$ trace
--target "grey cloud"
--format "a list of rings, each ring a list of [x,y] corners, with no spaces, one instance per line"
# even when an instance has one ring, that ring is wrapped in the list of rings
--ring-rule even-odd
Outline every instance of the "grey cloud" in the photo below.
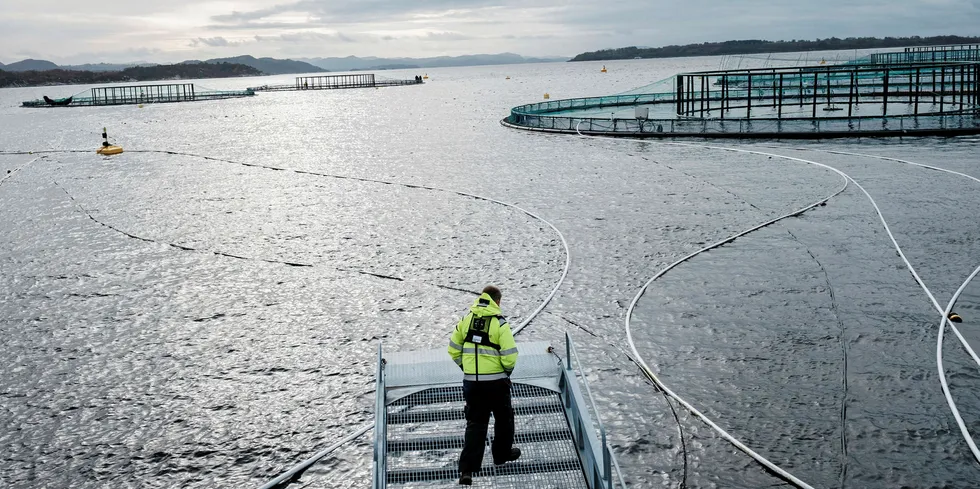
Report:
[[[438,42],[451,41],[457,41],[473,39],[474,38],[460,33],[450,32],[429,32],[423,36],[419,36],[420,39],[424,41],[434,41]]]
[[[142,46],[163,51],[153,57],[185,58],[189,52],[219,51],[246,42],[258,54],[274,56],[287,52],[308,56],[357,54],[385,56],[435,54],[449,50],[479,52],[500,49],[532,55],[561,53],[567,55],[604,48],[634,45],[656,46],[736,39],[808,39],[851,36],[980,35],[980,0],[737,0],[620,0],[614,3],[590,0],[323,0],[250,0],[249,7],[214,16],[188,14],[187,8],[198,4],[189,0],[151,3],[110,0],[98,13],[85,4],[62,1],[56,17],[39,17],[28,2],[0,1],[0,59],[15,61],[29,52],[31,57],[50,59],[81,56],[110,46]],[[99,60],[130,60],[130,55],[121,48]],[[187,39],[192,48],[174,49],[171,39]],[[368,45],[393,40],[379,52]],[[97,14],[106,22],[80,21]],[[311,34],[310,31],[339,32],[344,34]],[[132,22],[130,17],[145,18],[147,23]],[[101,27],[109,22],[118,27],[108,30]]]
[[[234,25],[246,25],[254,21],[284,13],[298,13],[308,15],[313,21],[342,23],[359,22],[383,22],[402,19],[411,14],[438,13],[454,10],[460,10],[523,5],[518,0],[430,0],[420,1],[388,0],[303,0],[296,2],[276,5],[272,7],[246,12],[235,11],[229,14],[212,16],[212,21]]]
[[[307,29],[319,27],[327,27],[327,24],[316,22],[310,22],[309,21],[301,24],[281,22],[245,22],[238,24],[211,24],[204,27],[208,30],[238,31],[253,30],[284,30]]]
[[[217,36],[219,37],[212,37],[208,38],[200,37],[191,40],[189,44],[192,47],[204,46],[217,47],[223,47],[240,45],[245,43],[245,41],[230,41],[223,37]]]
[[[225,23],[236,23],[241,24],[282,13],[293,11],[301,11],[295,8],[300,4],[287,4],[283,5],[279,5],[264,9],[257,10],[249,12],[242,12],[234,11],[229,14],[211,16],[212,21]]]
[[[270,36],[264,36],[258,35],[254,36],[255,40],[259,42],[274,42],[297,43],[326,42],[336,42],[351,43],[358,42],[357,39],[342,33],[331,34],[312,31],[302,31],[304,32],[288,33]]]

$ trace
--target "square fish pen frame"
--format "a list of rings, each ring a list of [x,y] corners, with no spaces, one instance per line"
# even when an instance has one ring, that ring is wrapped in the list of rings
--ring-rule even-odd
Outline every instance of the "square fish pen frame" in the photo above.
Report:
[[[376,86],[375,74],[353,74],[351,75],[336,75],[308,76],[296,77],[295,82],[295,88],[299,90],[331,89],[352,88],[371,87]]]
[[[790,118],[818,118],[818,108],[823,105],[837,111],[836,104],[846,105],[848,119],[864,105],[880,108],[877,114],[863,115],[863,117],[889,117],[889,105],[907,104],[907,115],[928,115],[976,112],[980,93],[980,62],[951,62],[947,63],[918,63],[887,65],[837,65],[814,67],[773,68],[715,71],[678,74],[676,80],[676,114],[680,117],[750,119],[782,119],[787,111]]]
[[[115,105],[149,103],[195,101],[196,99],[195,86],[189,82],[181,84],[163,84],[101,87],[91,89],[91,105]]]

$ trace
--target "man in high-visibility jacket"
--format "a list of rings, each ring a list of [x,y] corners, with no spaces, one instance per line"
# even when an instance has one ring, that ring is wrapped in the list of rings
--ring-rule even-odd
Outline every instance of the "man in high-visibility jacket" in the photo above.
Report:
[[[466,403],[465,412],[467,422],[463,450],[459,459],[460,484],[472,485],[472,473],[479,471],[482,464],[490,414],[495,418],[495,431],[491,450],[495,464],[500,465],[520,457],[521,451],[512,446],[514,437],[514,418],[510,393],[510,376],[516,365],[518,351],[509,325],[500,310],[501,291],[495,286],[486,286],[465,316],[460,320],[452,334],[448,348],[449,355],[464,372],[463,392]]]

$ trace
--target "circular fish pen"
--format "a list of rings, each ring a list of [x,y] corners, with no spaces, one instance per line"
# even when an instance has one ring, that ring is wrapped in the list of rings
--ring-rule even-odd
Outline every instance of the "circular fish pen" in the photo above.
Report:
[[[671,91],[547,101],[515,107],[501,123],[508,127],[535,131],[630,137],[791,138],[808,139],[845,137],[979,134],[980,124],[980,50],[974,49],[958,56],[964,61],[881,63],[868,59],[837,65],[708,71],[678,74],[673,78]]]

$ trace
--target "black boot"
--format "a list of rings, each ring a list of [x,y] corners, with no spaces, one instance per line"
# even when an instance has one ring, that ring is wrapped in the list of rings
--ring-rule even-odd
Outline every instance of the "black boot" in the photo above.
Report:
[[[517,460],[521,455],[521,449],[514,447],[516,448],[512,448],[508,456],[503,460],[494,459],[494,465],[502,465],[507,462]]]
[[[458,483],[461,485],[472,485],[472,474],[469,472],[463,472],[461,475]]]

